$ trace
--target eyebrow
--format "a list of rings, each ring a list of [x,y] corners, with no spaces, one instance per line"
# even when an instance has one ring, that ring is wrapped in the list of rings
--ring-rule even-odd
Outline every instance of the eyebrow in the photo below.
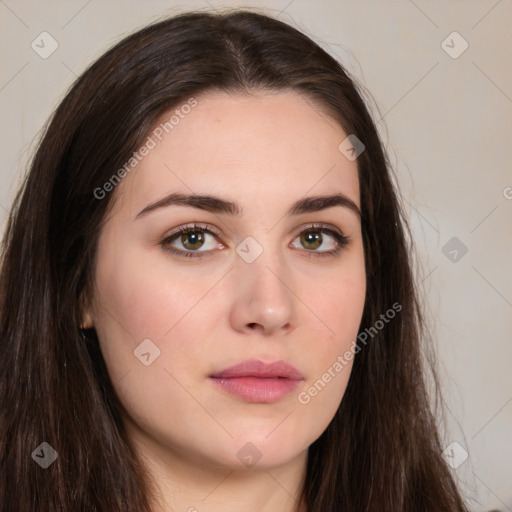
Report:
[[[243,209],[238,203],[212,195],[185,194],[177,193],[171,193],[165,197],[147,206],[136,215],[135,220],[136,220],[158,209],[168,207],[173,205],[186,206],[203,210],[214,213],[219,213],[240,216],[242,215]],[[352,211],[361,219],[361,212],[358,206],[348,197],[341,193],[331,195],[307,197],[297,201],[291,206],[286,215],[289,216],[315,212],[337,206],[348,208]]]

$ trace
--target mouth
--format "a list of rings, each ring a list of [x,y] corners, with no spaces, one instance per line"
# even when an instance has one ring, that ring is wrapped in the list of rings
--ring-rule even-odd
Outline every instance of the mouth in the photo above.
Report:
[[[211,381],[223,391],[250,403],[273,403],[291,393],[304,379],[298,370],[291,365],[283,361],[278,361],[274,363],[267,363],[257,360],[251,360],[232,366],[210,376]]]

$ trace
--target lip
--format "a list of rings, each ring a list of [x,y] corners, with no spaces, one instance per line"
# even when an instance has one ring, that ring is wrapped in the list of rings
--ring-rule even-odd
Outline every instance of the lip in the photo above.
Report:
[[[258,360],[249,360],[227,368],[210,376],[210,379],[224,391],[251,403],[271,403],[279,400],[293,391],[304,378],[296,368],[284,361],[268,363]]]

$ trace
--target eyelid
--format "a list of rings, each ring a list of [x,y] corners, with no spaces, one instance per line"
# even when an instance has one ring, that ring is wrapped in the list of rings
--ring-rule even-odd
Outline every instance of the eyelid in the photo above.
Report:
[[[339,236],[348,240],[348,237],[344,234],[342,230],[333,225],[319,222],[315,223],[306,223],[298,228],[296,236],[300,235],[303,231],[311,231],[316,229],[319,230],[336,233]]]
[[[209,224],[197,222],[183,225],[176,228],[169,233],[165,235],[164,239],[167,240],[175,235],[185,231],[190,231],[199,230],[212,233],[219,238],[223,236],[220,230]]]

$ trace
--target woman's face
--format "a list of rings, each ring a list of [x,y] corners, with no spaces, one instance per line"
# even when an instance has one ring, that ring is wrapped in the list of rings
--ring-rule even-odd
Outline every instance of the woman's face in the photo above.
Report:
[[[344,395],[353,361],[339,362],[357,336],[365,299],[365,265],[360,220],[357,213],[360,203],[356,160],[347,158],[339,148],[348,135],[325,113],[294,91],[250,95],[217,92],[200,95],[192,108],[181,108],[173,122],[153,133],[139,164],[115,187],[116,202],[100,233],[95,272],[95,297],[83,323],[95,327],[111,380],[125,410],[123,419],[130,434],[144,450],[165,461],[238,468],[257,466],[269,468],[305,459],[307,449],[328,426]],[[176,234],[177,228],[198,224],[187,233]],[[178,195],[151,209],[146,208],[173,194]],[[336,195],[343,200],[309,200]],[[337,239],[337,232],[349,238],[347,245]],[[163,127],[175,110],[162,118]]]

